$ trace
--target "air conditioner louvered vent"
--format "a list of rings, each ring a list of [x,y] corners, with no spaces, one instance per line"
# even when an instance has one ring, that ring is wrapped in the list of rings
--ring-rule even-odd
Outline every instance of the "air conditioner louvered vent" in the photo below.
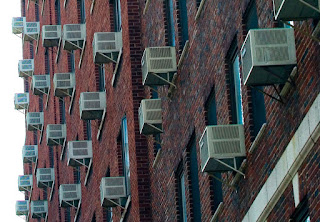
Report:
[[[84,120],[88,120],[101,119],[104,111],[106,108],[106,92],[84,92],[80,94],[79,104],[80,108],[80,118]]]
[[[54,170],[54,168],[41,168],[37,169],[37,175],[36,173],[37,182],[37,186],[40,188],[44,188],[51,187],[55,179]]]
[[[162,114],[161,103],[161,99],[144,99],[143,101],[142,99],[139,109],[139,125],[140,133],[146,135],[161,133],[162,131]]]
[[[61,36],[61,25],[46,25],[42,26],[42,41],[43,47],[49,47],[58,46]]]
[[[207,126],[203,133],[201,138],[199,142],[200,150],[201,168],[203,172],[221,172],[230,171],[232,168],[227,167],[219,162],[219,160],[230,166],[237,169],[238,164],[245,158],[246,152],[244,142],[244,132],[243,125],[217,125],[215,126]]]
[[[27,200],[22,201],[22,200],[20,201],[16,201],[16,214],[17,216],[21,216],[23,215],[27,216],[29,212],[29,201]]]
[[[116,206],[115,204],[110,201],[111,200],[116,203],[120,204],[120,198],[126,198],[127,194],[126,195],[126,190],[125,177],[105,177],[101,179],[100,189],[101,205],[104,207],[112,207]]]
[[[22,152],[23,160],[24,163],[29,163],[36,162],[38,157],[38,146],[36,145],[27,145],[23,146]]]
[[[70,207],[70,205],[77,207],[79,202],[81,199],[81,184],[61,184],[59,188],[59,194],[60,206],[63,207]]]
[[[68,144],[68,150],[67,154],[68,160],[68,166],[74,166],[72,167],[80,166],[84,164],[87,165],[88,163],[92,158],[92,142],[91,140],[88,140],[84,141],[69,141]]]
[[[151,47],[145,49],[141,62],[142,66],[142,71],[143,85],[166,85],[172,81],[173,75],[177,70],[176,56],[175,47]],[[156,77],[160,76],[161,78]],[[165,79],[166,81],[162,80]]]
[[[296,56],[294,34],[294,30],[289,28],[278,28],[276,29],[264,29],[250,30],[246,38],[241,50],[242,67],[243,73],[244,84],[248,86],[263,86],[277,84],[284,84],[287,80],[293,68],[296,64]]]
[[[45,200],[41,200],[37,201],[31,201],[30,207],[31,209],[31,217],[34,218],[46,218],[48,211],[48,202]]]
[[[23,77],[24,78],[31,77],[33,75],[34,71],[34,60],[32,59],[26,59],[24,60],[19,60],[18,67],[19,77]]]
[[[23,32],[26,21],[26,18],[24,17],[13,17],[12,20],[12,33],[15,34],[22,34]]]
[[[63,145],[66,138],[66,124],[48,124],[47,127],[46,131],[47,139],[47,144],[48,146],[52,146]]]
[[[50,75],[33,75],[32,80],[32,89],[34,94],[37,95],[48,94],[50,87]]]
[[[27,110],[29,106],[29,93],[16,93],[14,97],[14,101],[15,109],[18,110],[24,109]]]
[[[289,21],[296,21],[308,19],[312,18],[316,19],[320,19],[320,13],[308,6],[298,0],[273,0],[274,15],[276,20]],[[305,2],[318,9],[320,9],[320,2],[317,0],[305,0]]]
[[[19,191],[31,191],[32,186],[33,184],[32,175],[20,175],[18,178],[18,185]]]
[[[43,114],[43,112],[28,112],[26,118],[27,126],[27,130],[32,131],[41,130],[43,126],[44,119]]]
[[[75,86],[75,74],[73,73],[56,73],[53,78],[54,88],[55,96],[60,97],[72,96]]]
[[[86,36],[86,25],[84,24],[67,24],[63,26],[63,38],[62,36],[63,44],[63,49],[71,51],[72,50],[76,50],[82,48],[84,40],[85,40]]]
[[[24,41],[31,41],[38,40],[39,35],[40,31],[40,22],[26,22],[24,28],[23,37]]]
[[[122,32],[99,32],[94,34],[93,43],[92,42],[93,48],[93,58],[95,63],[108,63],[117,60],[119,53],[122,48]]]

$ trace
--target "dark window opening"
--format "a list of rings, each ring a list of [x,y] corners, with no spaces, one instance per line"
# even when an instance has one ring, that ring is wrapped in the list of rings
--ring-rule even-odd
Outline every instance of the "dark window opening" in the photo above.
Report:
[[[189,39],[188,34],[188,20],[187,9],[186,0],[177,0],[177,9],[178,25],[178,29],[179,47],[179,54],[181,55],[182,52],[186,42]]]
[[[176,173],[177,178],[176,176],[178,195],[178,221],[181,222],[187,222],[187,211],[186,198],[185,179],[185,175],[183,171],[183,167],[181,162]]]
[[[127,193],[128,195],[131,193],[130,184],[130,164],[129,155],[128,136],[127,119],[125,116],[122,120],[121,125],[121,136],[122,142],[121,140],[122,146],[122,159],[123,169],[123,173],[125,177]]]
[[[85,7],[85,0],[77,0],[78,14],[78,22],[82,24],[85,24],[86,22]]]
[[[61,25],[61,17],[60,4],[60,0],[55,0],[55,17],[56,23],[57,25]]]
[[[165,33],[165,39],[166,45],[171,46],[175,46],[175,32],[174,27],[173,8],[173,4],[172,0],[164,0],[164,10],[165,14],[164,15]]]

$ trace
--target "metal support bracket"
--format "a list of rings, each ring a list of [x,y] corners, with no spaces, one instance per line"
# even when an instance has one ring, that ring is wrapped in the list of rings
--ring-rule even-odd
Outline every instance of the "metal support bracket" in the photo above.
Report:
[[[171,86],[175,88],[177,88],[176,85],[175,85],[171,82],[163,78],[155,73],[151,72],[150,74],[151,74],[165,82]]]
[[[91,169],[92,165],[92,159],[90,159],[89,165],[88,165],[86,174],[84,184],[85,187],[87,184]]]
[[[61,49],[60,50],[61,46],[62,38],[60,38],[59,41],[58,45],[58,49],[56,55],[55,63],[58,63],[58,61]]]
[[[75,94],[76,89],[74,88],[71,98],[69,108],[69,114],[71,114],[73,103],[74,102]]]
[[[44,12],[44,8],[46,0],[43,0],[42,5],[41,15],[43,16]]]
[[[281,96],[279,91],[276,87],[275,85],[272,85],[275,90],[277,94],[277,97],[274,96],[262,90],[255,86],[249,86],[252,88],[264,94],[277,101],[283,104],[284,104],[284,102]]]
[[[163,133],[163,130],[157,127],[152,124],[148,124],[149,126],[157,130],[157,131],[161,131],[159,132]]]
[[[79,67],[80,70],[82,64],[83,58],[85,52],[86,46],[86,39],[85,37],[82,48],[80,49],[81,51],[79,63],[78,67]]]
[[[74,222],[77,222],[77,218],[80,210],[81,204],[81,198],[77,207],[75,207],[76,209],[75,217],[74,218]]]
[[[148,86],[150,89],[158,94],[160,94],[158,90],[157,90],[151,86]]]
[[[213,175],[215,174],[207,172],[208,176],[209,176],[222,183],[223,184],[224,184],[230,188],[234,190],[236,189],[236,188],[227,182]]]
[[[60,160],[62,160],[64,155],[64,151],[66,146],[66,139],[65,139],[63,144],[61,148],[61,151]]]
[[[48,107],[49,98],[50,94],[50,88],[51,90],[50,86],[48,89],[48,93],[46,94],[47,96],[45,108],[46,110]]]
[[[106,115],[107,111],[106,113],[106,107],[103,112],[102,118],[99,126],[97,136],[97,140],[99,140],[102,133],[103,126],[105,121]]]
[[[318,12],[319,14],[320,12],[320,10],[309,3],[307,3],[307,2],[303,0],[298,0],[303,4],[304,4],[308,7],[309,7],[314,10]]]
[[[90,9],[90,13],[92,16],[94,8],[95,4],[95,0],[92,0],[91,6]]]
[[[40,145],[42,140],[43,134],[43,130],[44,126],[43,124],[41,128],[40,135],[39,143]]]
[[[280,20],[280,21],[289,26],[292,27],[292,28],[305,36],[309,37],[310,38],[315,41],[320,42],[320,39],[319,39],[312,35],[312,32],[311,34],[307,31],[301,28],[297,28],[299,27],[293,25],[286,21]],[[300,1],[302,0],[298,0]]]
[[[111,81],[112,85],[113,87],[116,81],[116,75],[117,75],[120,62],[122,55],[122,48],[121,48],[118,55],[117,61],[115,61],[115,68],[113,72],[112,83]],[[112,61],[114,61],[113,59]]]
[[[131,195],[129,195],[127,199],[126,204],[124,210],[124,211],[121,216],[120,222],[123,222],[129,206],[131,202]]]
[[[50,193],[49,201],[53,200],[52,199],[54,189],[55,181],[53,181]]]

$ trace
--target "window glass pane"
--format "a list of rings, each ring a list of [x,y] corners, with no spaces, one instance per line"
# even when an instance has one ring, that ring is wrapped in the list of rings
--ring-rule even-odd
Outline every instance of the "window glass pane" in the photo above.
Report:
[[[241,86],[240,73],[239,60],[239,56],[236,56],[234,60],[233,61],[233,75],[234,79],[235,95],[236,108],[237,118],[237,124],[243,124],[243,112],[242,103]]]
[[[185,177],[183,173],[182,173],[180,177],[180,183],[181,197],[182,213],[181,217],[182,215],[182,220],[183,222],[187,222],[187,211],[186,204],[185,187]]]
[[[87,123],[87,128],[86,126],[87,129],[87,133],[86,131],[87,135],[87,139],[89,140],[92,140],[91,125],[91,120],[87,120],[86,125]]]
[[[122,120],[121,130],[122,132],[122,140],[123,158],[123,166],[124,174],[126,181],[127,190],[127,194],[130,194],[130,166],[129,155],[128,138],[127,123],[127,119],[125,116]]]
[[[166,8],[166,20],[167,24],[166,24],[168,35],[168,42],[169,46],[175,46],[175,33],[174,26],[173,9],[173,4],[172,0],[165,0]]]
[[[193,205],[192,203],[193,208],[194,220],[197,221],[201,221],[201,209],[200,194],[199,187],[198,170],[197,151],[196,146],[196,142],[194,138],[193,140],[190,149],[190,173],[192,192],[192,199]]]
[[[180,8],[179,15],[179,20],[181,27],[181,41],[180,43],[183,47],[185,44],[185,43],[188,39],[188,20],[187,11],[186,0],[179,0],[179,10]]]
[[[115,12],[114,10],[115,16],[115,31],[117,31],[117,32],[121,30],[121,9],[120,0],[114,0],[114,8]]]

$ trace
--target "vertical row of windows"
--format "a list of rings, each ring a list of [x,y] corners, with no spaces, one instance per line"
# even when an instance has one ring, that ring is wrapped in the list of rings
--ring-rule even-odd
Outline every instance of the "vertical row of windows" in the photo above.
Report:
[[[173,8],[173,4],[172,0],[164,0],[164,14],[165,32],[166,44],[169,46],[175,46],[175,36],[174,25]]]
[[[49,51],[47,48],[45,51],[45,57],[44,55],[45,61],[45,74],[50,74],[50,64],[49,55]]]
[[[65,118],[66,119],[65,104],[64,100],[60,99],[59,98],[59,102],[60,116],[60,124],[65,124],[66,122]]]
[[[122,159],[123,169],[123,173],[125,177],[126,184],[127,194],[130,194],[131,193],[130,184],[130,166],[129,153],[128,138],[127,119],[125,116],[122,120],[121,125],[121,130],[122,148]]]
[[[60,4],[60,0],[55,0],[55,21],[57,25],[61,25],[61,19]]]
[[[78,14],[78,22],[82,24],[85,24],[86,22],[85,7],[85,0],[77,0]]]
[[[189,39],[188,34],[188,22],[187,9],[186,0],[177,0],[177,9],[178,23],[178,27],[179,49],[179,53],[180,55],[182,51],[187,40]]]

